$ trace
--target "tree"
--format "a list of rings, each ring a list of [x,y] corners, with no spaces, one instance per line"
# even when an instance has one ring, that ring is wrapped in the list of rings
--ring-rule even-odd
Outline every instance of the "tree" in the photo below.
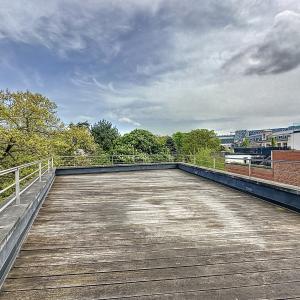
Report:
[[[85,122],[79,122],[74,125],[72,122],[69,126],[71,127],[72,126],[76,126],[81,128],[85,128],[89,130],[90,130],[91,126],[89,122],[87,121],[83,121]]]
[[[164,147],[160,144],[160,143],[157,137],[149,131],[141,129],[135,129],[129,133],[124,135],[117,140],[116,145],[114,150],[120,149],[128,149],[126,150],[132,149],[132,154],[136,153],[157,154],[165,151]]]
[[[177,154],[177,150],[176,145],[172,137],[168,136],[166,139],[165,143],[165,147],[169,150],[170,154],[175,155]]]
[[[248,138],[245,138],[242,143],[241,146],[247,148],[250,146],[250,142]]]
[[[0,91],[0,168],[6,168],[49,156],[56,155],[92,154],[98,149],[88,128],[84,124],[71,125],[66,128],[56,115],[56,104],[42,95],[29,92],[18,92]]]
[[[272,147],[276,147],[277,144],[276,137],[271,137],[271,145]]]
[[[94,141],[94,139],[91,133],[86,127],[72,125],[56,133],[53,137],[51,142],[52,152],[60,156],[86,155],[90,155],[94,153],[97,149],[97,145]]]
[[[120,135],[118,129],[112,125],[112,123],[108,121],[103,119],[97,123],[92,126],[91,131],[96,143],[105,151],[110,151],[112,148],[116,140],[117,140]]]
[[[7,167],[29,161],[37,158],[46,156],[50,150],[50,140],[54,132],[63,128],[63,124],[59,120],[56,114],[56,104],[47,98],[37,93],[32,93],[28,91],[24,92],[18,92],[0,91],[0,133],[1,137],[0,144],[0,163],[2,167]]]
[[[201,149],[212,149],[216,151],[220,150],[220,141],[217,137],[216,133],[212,130],[202,129],[195,129],[197,130],[193,130],[188,133],[184,135],[184,137],[182,141],[183,145],[182,146],[183,152],[186,154],[194,154],[200,150]]]
[[[183,145],[184,139],[186,135],[186,133],[181,132],[177,132],[173,134],[172,137],[175,143],[177,151],[177,153],[181,154],[183,151]]]
[[[0,91],[0,120],[3,126],[10,129],[16,129],[28,134],[32,133],[47,134],[53,130],[57,129],[61,124],[56,114],[56,104],[40,94],[27,92],[18,92]]]

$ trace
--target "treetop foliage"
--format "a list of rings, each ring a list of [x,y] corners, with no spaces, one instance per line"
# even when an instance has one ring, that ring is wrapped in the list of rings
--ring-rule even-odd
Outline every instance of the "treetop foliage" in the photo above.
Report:
[[[144,129],[136,129],[121,136],[116,127],[110,122],[103,119],[93,125],[88,122],[71,123],[67,126],[61,122],[56,112],[56,104],[39,93],[0,91],[0,168],[6,168],[41,158],[52,156],[95,155],[100,153],[134,155],[160,155],[164,158],[167,154],[175,156],[183,154],[207,153],[220,150],[220,142],[214,131],[203,129],[197,129],[186,133],[177,132],[170,136],[158,136]]]
[[[13,166],[37,159],[46,157],[52,155],[73,155],[78,149],[82,149],[86,153],[92,153],[97,150],[97,145],[87,128],[72,125],[66,126],[60,121],[56,113],[56,104],[40,94],[36,94],[28,92],[18,92],[0,91],[0,166],[4,168]]]
[[[217,137],[215,132],[213,130],[203,129],[195,129],[197,130],[193,130],[188,133],[184,135],[183,142],[183,146],[182,148],[185,154],[193,154],[197,153],[200,149],[219,149],[220,145],[220,141]]]
[[[27,133],[37,133],[46,134],[50,131],[58,128],[62,125],[61,123],[56,115],[56,104],[40,94],[33,94],[29,92],[13,92],[5,91],[7,92],[0,91],[0,121],[3,126],[13,129],[13,128]]]
[[[108,121],[103,119],[91,127],[91,132],[94,138],[96,143],[105,151],[109,151],[112,150],[114,144],[117,139],[119,138],[120,134],[118,130],[115,126],[113,126],[111,122]]]
[[[131,154],[137,153],[156,154],[163,152],[164,152],[164,148],[159,142],[159,140],[157,136],[146,130],[140,129],[135,129],[129,133],[125,134],[121,137],[118,140],[116,144],[119,149],[120,145],[122,145],[127,147],[127,149],[131,149]]]

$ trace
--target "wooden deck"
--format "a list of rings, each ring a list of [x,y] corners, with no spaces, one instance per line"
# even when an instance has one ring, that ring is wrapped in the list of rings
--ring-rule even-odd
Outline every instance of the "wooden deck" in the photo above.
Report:
[[[0,299],[109,299],[113,298],[170,299],[292,299],[300,296],[300,215],[239,192],[177,170],[153,171],[58,177],[53,186],[4,285]]]

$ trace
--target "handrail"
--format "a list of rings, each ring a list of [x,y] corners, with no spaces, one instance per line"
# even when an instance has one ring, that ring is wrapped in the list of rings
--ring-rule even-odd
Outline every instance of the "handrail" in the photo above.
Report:
[[[0,190],[0,195],[4,193],[13,188],[14,188],[14,192],[6,197],[11,199],[0,208],[0,213],[15,201],[16,201],[16,205],[20,205],[21,200],[20,197],[26,190],[34,184],[37,180],[42,181],[42,176],[48,172],[48,174],[53,167],[53,158],[49,158],[40,160],[28,163],[4,170],[0,171],[0,177],[9,174],[14,173],[14,179],[13,183],[12,183]],[[37,169],[22,177],[21,178],[20,171],[33,166],[37,166]],[[31,180],[26,186],[22,188],[21,185],[22,182],[36,174],[37,173],[39,174]]]
[[[70,166],[74,167],[79,166],[91,166],[108,165],[140,163],[175,162],[185,162],[214,169],[218,169],[225,170],[226,166],[237,164],[239,165],[243,165],[248,169],[246,174],[249,178],[257,176],[254,172],[256,167],[266,167],[272,170],[273,168],[273,180],[274,178],[274,168],[278,163],[278,167],[282,163],[296,165],[300,164],[300,161],[275,160],[269,159],[266,160],[247,157],[223,157],[213,156],[209,158],[200,158],[195,155],[182,155],[174,156],[167,154],[153,154],[149,155],[145,154],[135,154],[131,155],[119,154],[102,154],[98,155],[85,155],[59,156],[35,161],[18,166],[5,170],[0,170],[0,177],[10,174],[14,174],[14,182],[8,182],[6,187],[1,187],[0,193],[0,197],[4,195],[14,188],[14,192],[7,196],[8,200],[0,209],[0,213],[9,205],[15,201],[16,205],[20,205],[20,195],[26,191],[30,186],[38,180],[41,181],[42,176],[55,166],[60,167],[65,167]],[[22,170],[30,167],[33,169],[24,174]],[[280,172],[284,173],[290,171],[283,168]],[[36,165],[38,167],[33,170]],[[298,187],[298,181],[296,185]]]
[[[12,168],[0,171],[0,176],[10,173],[16,170],[17,169],[23,169],[30,166],[35,165],[40,162],[48,161],[48,159],[41,159],[43,160],[39,160],[32,162],[24,164],[14,167],[12,167]]]
[[[275,171],[284,174],[292,172],[284,168],[283,164],[287,165],[289,164],[295,167],[300,166],[300,161],[279,160],[265,159],[250,157],[247,155],[239,157],[227,157],[214,155],[206,158],[201,158],[197,155],[178,155],[174,156],[166,154],[163,155],[159,154],[137,154],[133,155],[117,154],[109,155],[111,154],[100,154],[102,155],[94,156],[85,155],[61,156],[55,157],[55,165],[58,167],[78,167],[110,165],[123,164],[134,164],[143,162],[146,163],[169,162],[178,162],[189,163],[217,170],[226,170],[227,166],[234,165],[243,165],[247,171],[242,171],[250,178],[259,178],[256,172],[256,167],[267,168],[273,171],[272,173],[273,179],[269,179],[278,182],[283,182],[274,179],[274,168],[279,167],[280,169]],[[288,183],[298,188],[300,186],[300,182],[294,180],[292,183]],[[294,170],[296,172],[300,174],[300,170]],[[229,171],[232,173],[236,174],[236,172]]]

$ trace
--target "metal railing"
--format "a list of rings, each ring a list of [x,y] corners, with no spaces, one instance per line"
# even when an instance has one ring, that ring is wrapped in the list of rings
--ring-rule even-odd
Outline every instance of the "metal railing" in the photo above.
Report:
[[[265,179],[257,175],[259,169],[269,170],[273,172],[271,180],[276,181],[274,174],[274,168],[281,166],[280,170],[275,169],[282,174],[289,173],[292,171],[282,166],[282,164],[288,165],[296,170],[293,170],[295,177],[300,177],[300,161],[291,161],[263,159],[243,157],[239,158],[234,158],[219,156],[214,156],[203,158],[197,155],[179,155],[175,156],[169,155],[109,155],[104,154],[99,156],[66,156],[56,157],[54,163],[56,167],[67,167],[71,166],[75,167],[86,166],[94,166],[124,164],[153,163],[166,162],[179,162],[188,163],[204,167],[231,172],[251,177],[260,178]],[[232,170],[234,165],[242,168],[243,170],[242,174]],[[298,182],[294,185],[300,186],[300,178]]]
[[[20,205],[20,195],[26,191],[30,186],[38,180],[41,181],[43,175],[55,167],[77,167],[104,166],[122,164],[159,163],[176,162],[188,163],[199,166],[246,176],[250,178],[256,178],[265,179],[294,186],[299,190],[300,184],[300,161],[268,160],[244,157],[242,158],[231,158],[219,156],[215,156],[204,158],[197,155],[180,155],[174,156],[165,154],[153,155],[112,155],[105,154],[96,156],[59,156],[33,162],[9,169],[0,171],[0,200],[9,199],[0,209],[0,213],[9,205],[15,201],[16,205]]]
[[[72,167],[89,166],[104,166],[120,164],[130,164],[151,163],[168,162],[172,162],[176,161],[176,158],[170,155],[161,155],[163,154],[155,155],[110,155],[102,154],[104,155],[92,156],[62,156],[54,157],[54,167],[67,167],[74,166]]]
[[[0,171],[0,184],[1,182],[0,199],[2,200],[9,199],[0,209],[0,213],[7,207],[15,201],[16,206],[21,204],[20,196],[30,187],[37,181],[42,181],[42,176],[48,172],[48,174],[53,167],[53,158],[50,158],[32,162],[8,169]]]
[[[300,187],[300,161],[294,160],[295,161],[287,160],[278,160],[264,159],[250,158],[245,157],[245,158],[224,158],[225,171],[242,175],[246,175],[250,178],[258,178],[273,181],[278,183],[282,183],[294,186],[298,188]]]

